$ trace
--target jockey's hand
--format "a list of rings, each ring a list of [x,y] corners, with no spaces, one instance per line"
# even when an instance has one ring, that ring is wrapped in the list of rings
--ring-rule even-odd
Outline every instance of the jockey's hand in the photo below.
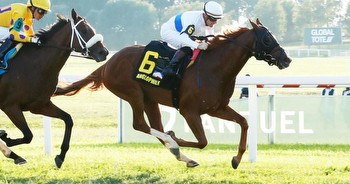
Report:
[[[41,43],[38,37],[31,37],[30,41],[33,43],[40,45]]]
[[[208,46],[208,43],[204,42],[203,42],[199,43],[199,44],[197,48],[201,50],[206,50]]]

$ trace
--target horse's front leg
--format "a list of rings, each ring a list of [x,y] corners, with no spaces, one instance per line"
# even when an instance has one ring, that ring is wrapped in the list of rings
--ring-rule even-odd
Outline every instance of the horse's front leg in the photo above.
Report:
[[[163,126],[161,120],[161,115],[158,104],[159,103],[147,101],[145,103],[145,112],[147,116],[150,123],[151,128],[150,130],[150,134],[158,138],[163,145],[178,159],[176,160],[182,161],[186,163],[187,167],[195,167],[199,165],[199,163],[183,154],[180,150],[178,144],[171,137],[171,136],[164,133]]]
[[[55,162],[57,167],[60,168],[62,165],[64,161],[66,154],[69,149],[70,145],[71,134],[73,125],[73,121],[70,115],[64,111],[59,108],[50,101],[47,104],[40,108],[39,109],[31,110],[31,112],[37,114],[41,114],[50,117],[58,118],[64,121],[65,125],[65,129],[64,136],[61,146],[61,153],[55,157]]]
[[[9,107],[5,107],[3,110],[17,128],[22,132],[23,136],[23,138],[12,139],[9,137],[7,137],[7,133],[5,132],[0,135],[0,137],[6,144],[6,145],[10,147],[22,144],[28,144],[32,141],[33,135],[30,129],[29,128],[22,111],[21,110],[18,106],[7,106]]]
[[[239,144],[239,148],[237,156],[233,157],[231,164],[234,169],[237,169],[239,164],[240,164],[242,157],[246,149],[247,139],[248,124],[246,119],[238,113],[228,106],[227,106],[224,108],[219,109],[214,112],[208,113],[208,115],[215,117],[217,117],[225,120],[234,121],[240,125],[241,129],[241,135]]]
[[[11,150],[0,140],[0,150],[7,158],[11,158],[15,161],[13,162],[18,165],[25,164],[27,161],[23,158],[19,156]],[[0,135],[6,134],[4,130],[0,130]]]

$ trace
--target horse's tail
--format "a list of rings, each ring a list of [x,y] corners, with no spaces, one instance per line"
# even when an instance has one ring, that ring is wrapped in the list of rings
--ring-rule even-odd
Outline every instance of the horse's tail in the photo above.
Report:
[[[75,82],[67,86],[63,87],[57,87],[55,92],[54,92],[53,96],[60,95],[70,96],[74,95],[80,91],[83,88],[89,84],[93,83],[92,84],[89,88],[91,91],[95,91],[102,87],[103,86],[102,77],[102,72],[104,68],[104,65],[103,65],[89,75],[83,79]]]

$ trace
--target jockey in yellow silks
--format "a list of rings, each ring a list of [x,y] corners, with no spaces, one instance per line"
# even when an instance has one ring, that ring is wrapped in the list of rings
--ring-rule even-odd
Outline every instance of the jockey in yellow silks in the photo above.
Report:
[[[0,9],[0,40],[5,42],[0,46],[0,61],[6,53],[12,46],[15,43],[12,41],[21,42],[29,42],[38,43],[39,41],[34,32],[33,27],[33,19],[39,20],[44,17],[47,12],[50,11],[51,5],[50,0],[28,0],[27,4],[15,3],[8,6],[2,7]]]

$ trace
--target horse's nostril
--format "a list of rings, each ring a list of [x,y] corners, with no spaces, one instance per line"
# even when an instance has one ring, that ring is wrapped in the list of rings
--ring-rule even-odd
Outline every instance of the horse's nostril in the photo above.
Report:
[[[107,56],[109,53],[110,52],[106,49],[102,49],[104,50],[99,51],[99,55],[102,55]]]

